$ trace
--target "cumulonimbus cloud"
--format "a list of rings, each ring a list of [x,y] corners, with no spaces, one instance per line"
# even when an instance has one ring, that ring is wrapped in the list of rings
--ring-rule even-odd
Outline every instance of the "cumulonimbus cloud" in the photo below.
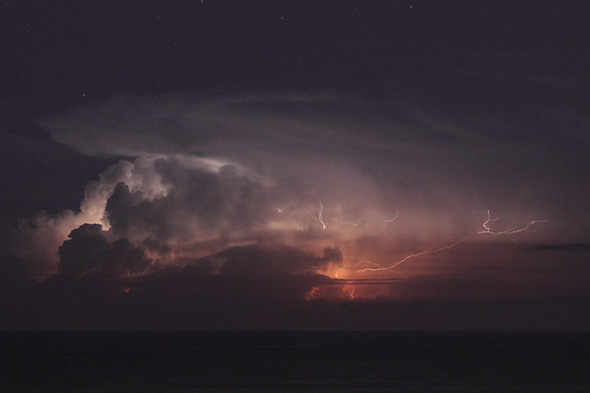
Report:
[[[551,174],[551,162],[536,161],[539,149],[551,149],[545,140],[526,141],[525,132],[513,127],[518,137],[497,136],[498,129],[508,124],[509,119],[485,126],[462,113],[454,116],[432,112],[417,103],[390,98],[380,100],[332,94],[279,94],[208,96],[173,94],[157,97],[116,96],[111,99],[40,120],[55,140],[88,155],[126,156],[100,174],[98,181],[89,182],[79,212],[65,211],[58,214],[40,214],[21,228],[26,245],[33,239],[44,239],[20,253],[31,259],[49,261],[44,270],[56,272],[59,247],[72,231],[84,224],[101,224],[108,233],[110,243],[123,237],[157,263],[178,264],[251,244],[286,247],[318,254],[326,247],[336,247],[356,263],[374,246],[361,246],[370,238],[372,245],[381,245],[380,255],[397,250],[441,245],[479,231],[489,209],[508,219],[507,226],[539,218],[547,219],[560,210],[551,208],[553,193],[540,193],[551,184],[562,181]],[[524,164],[536,170],[519,171]]]

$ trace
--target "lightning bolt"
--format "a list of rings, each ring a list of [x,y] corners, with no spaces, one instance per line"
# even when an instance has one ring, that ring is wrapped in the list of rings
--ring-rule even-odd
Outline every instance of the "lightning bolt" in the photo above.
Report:
[[[351,221],[347,221],[343,223],[345,224],[349,224],[354,226],[358,226],[362,220],[362,219],[363,218],[359,219],[356,223]]]
[[[318,211],[318,215],[316,219],[315,217],[316,220],[320,225],[323,231],[324,230],[326,229],[326,225],[324,221],[323,220],[323,205],[321,201],[320,203],[320,207]]]
[[[368,252],[366,250],[361,260],[359,260],[355,266],[359,266],[359,265],[363,264],[371,266],[376,269],[384,268],[383,267],[383,266],[366,259]],[[388,219],[384,219],[382,226],[377,232],[378,233],[384,230],[386,224],[390,223],[396,220],[400,217],[400,211],[399,206],[396,210],[395,216],[392,216],[394,217]]]
[[[356,265],[353,266],[358,266],[362,264],[363,264],[380,268],[383,266],[374,262],[368,261],[370,260],[363,259],[359,261],[358,261]]]
[[[374,266],[375,267],[367,267],[359,271],[362,272],[389,271],[407,261],[421,256],[439,253],[451,249],[455,247],[466,239],[472,235],[468,235],[453,243],[439,248],[422,251],[418,253],[411,254],[398,261],[397,261],[389,266],[384,266],[365,260],[361,260],[357,265],[364,263]],[[534,227],[540,224],[549,222],[549,220],[533,220],[523,227],[517,228],[512,228],[501,231],[493,231],[490,223],[497,221],[499,218],[491,218],[490,210],[486,210],[487,218],[482,225],[484,230],[476,232],[476,234],[487,234],[496,236],[501,235],[515,234],[528,231],[535,231]],[[388,222],[390,222],[396,219],[399,215],[399,210],[395,217]],[[389,221],[385,220],[384,224]]]
[[[397,208],[395,216],[393,218],[387,219],[384,220],[383,225],[390,223],[398,219],[399,218],[400,210],[398,209]]]
[[[365,272],[386,271],[391,270],[403,263],[411,259],[426,255],[438,253],[443,251],[448,250],[453,248],[463,241],[465,238],[459,240],[454,243],[440,248],[423,251],[415,254],[411,254],[396,262],[389,266],[384,267],[377,264],[374,264],[379,267],[368,267],[364,269],[360,270],[360,272]]]
[[[481,226],[485,229],[476,233],[478,234],[501,235],[521,233],[522,232],[533,231],[537,229],[531,229],[538,224],[545,223],[549,222],[549,220],[534,220],[530,222],[525,226],[520,228],[512,228],[501,231],[493,231],[490,225],[490,223],[494,222],[498,220],[498,218],[491,218],[490,210],[486,210],[487,216],[486,221]]]

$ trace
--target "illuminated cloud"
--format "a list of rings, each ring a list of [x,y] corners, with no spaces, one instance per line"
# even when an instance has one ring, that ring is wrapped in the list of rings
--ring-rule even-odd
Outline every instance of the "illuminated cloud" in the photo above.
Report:
[[[0,259],[0,308],[6,316],[0,323],[11,328],[300,328],[402,328],[461,327],[461,322],[474,321],[474,326],[493,324],[507,301],[514,320],[542,320],[544,304],[556,313],[547,321],[578,321],[587,329],[588,311],[570,319],[559,317],[561,310],[587,310],[590,176],[587,58],[587,20],[574,7],[528,12],[528,6],[469,6],[430,2],[410,8],[396,1],[372,5],[302,6],[282,1],[265,10],[198,1],[171,9],[166,6],[110,7],[50,10],[27,2],[7,4],[6,60],[2,68],[6,109],[0,123],[3,190]]]
[[[413,254],[445,249],[460,239],[473,240],[493,213],[495,233],[523,227],[534,220],[553,224],[553,228],[535,233],[535,237],[568,236],[575,230],[561,224],[572,214],[554,190],[565,180],[554,175],[554,165],[564,165],[560,160],[540,160],[540,151],[551,152],[553,141],[543,137],[532,140],[524,138],[525,130],[505,134],[510,118],[483,123],[460,111],[453,116],[430,108],[426,100],[393,95],[379,100],[324,93],[206,96],[173,94],[156,97],[119,96],[41,120],[55,140],[90,155],[131,157],[112,165],[87,187],[79,212],[65,211],[56,215],[40,214],[22,228],[25,246],[37,238],[36,247],[21,246],[21,255],[35,261],[49,261],[44,272],[55,272],[57,249],[72,230],[83,224],[102,224],[113,238],[125,237],[161,263],[179,263],[182,259],[210,255],[228,247],[259,243],[292,246],[318,253],[326,246],[341,248],[349,275],[360,261],[371,261],[362,268],[388,266]],[[562,135],[565,143],[573,143],[576,133]],[[530,231],[523,231],[521,239],[531,239]],[[493,111],[480,116],[491,119]]]

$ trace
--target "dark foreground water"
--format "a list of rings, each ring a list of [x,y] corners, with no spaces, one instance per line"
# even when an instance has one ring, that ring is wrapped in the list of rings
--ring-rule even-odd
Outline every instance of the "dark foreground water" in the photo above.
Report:
[[[590,392],[590,333],[354,333],[350,332],[286,333],[101,332],[37,332],[33,333],[0,333],[0,392],[376,392]]]

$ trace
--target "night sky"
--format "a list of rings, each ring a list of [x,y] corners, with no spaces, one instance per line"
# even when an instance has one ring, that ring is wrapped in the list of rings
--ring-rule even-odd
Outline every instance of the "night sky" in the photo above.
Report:
[[[75,2],[45,1],[4,1],[0,7],[0,154],[2,191],[0,195],[0,329],[427,330],[590,330],[590,54],[590,7],[577,2],[493,1],[91,1]]]

